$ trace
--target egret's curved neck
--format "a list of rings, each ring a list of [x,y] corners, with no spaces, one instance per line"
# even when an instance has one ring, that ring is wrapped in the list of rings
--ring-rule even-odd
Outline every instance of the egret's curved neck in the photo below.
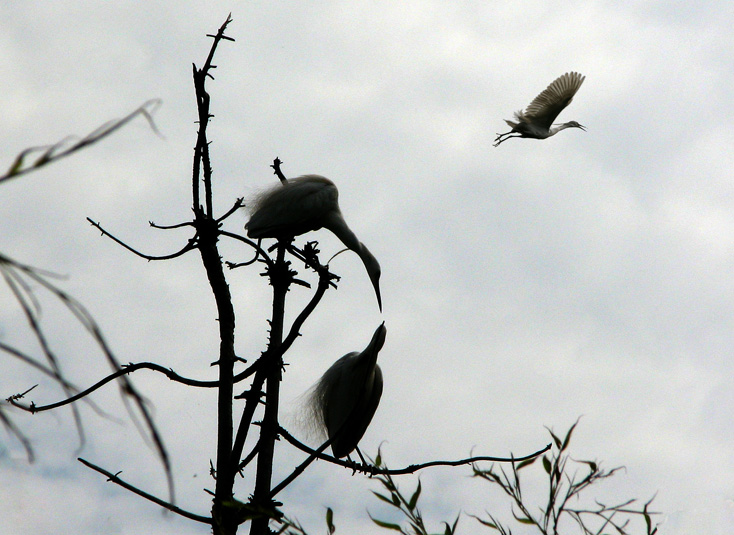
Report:
[[[332,231],[335,236],[348,248],[360,254],[360,250],[362,249],[362,245],[356,236],[347,225],[340,213],[334,215],[330,215],[329,219],[324,222],[324,227]]]
[[[569,128],[575,126],[569,123],[564,123],[560,125],[555,127],[550,128],[548,135],[548,137],[552,136],[564,129]]]

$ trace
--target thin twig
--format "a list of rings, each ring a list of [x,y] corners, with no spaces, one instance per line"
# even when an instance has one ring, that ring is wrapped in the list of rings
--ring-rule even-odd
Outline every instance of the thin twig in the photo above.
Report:
[[[144,491],[124,481],[118,477],[119,472],[114,474],[82,458],[77,459],[86,466],[108,477],[108,481],[112,482],[158,505],[179,515],[192,520],[206,524],[212,525],[212,519],[209,517],[198,515],[182,509],[171,503],[167,502]]]
[[[108,237],[129,251],[138,256],[147,260],[167,260],[176,258],[196,248],[197,242],[197,235],[189,239],[188,243],[179,251],[167,255],[159,256],[154,256],[145,254],[133,248],[101,227],[100,223],[93,221],[91,218],[87,217],[87,221],[93,226],[99,230],[103,235]]]
[[[42,412],[70,404],[89,395],[106,384],[118,378],[141,369],[147,369],[161,373],[173,381],[189,386],[205,388],[215,388],[219,386],[219,380],[204,381],[183,377],[172,370],[151,362],[122,365],[120,369],[103,378],[88,388],[66,399],[51,404],[39,406],[32,403],[28,405],[18,403],[16,399],[22,399],[22,395],[15,395],[8,398],[7,402],[19,409],[32,413]],[[238,383],[250,376],[259,368],[260,364],[257,362],[233,377],[233,384]]]
[[[271,166],[274,170],[274,172],[284,186],[287,182],[286,176],[282,173],[281,166],[282,162],[277,156],[273,162]]]
[[[330,438],[316,450],[313,451],[301,464],[296,467],[290,475],[285,478],[271,490],[271,498],[276,496],[279,492],[285,488],[291,483],[315,460],[320,457],[318,456],[331,444],[332,440]]]
[[[280,426],[280,434],[292,445],[305,452],[314,455],[318,458],[347,468],[368,474],[402,475],[416,472],[423,469],[436,466],[458,466],[482,462],[518,462],[530,459],[538,456],[551,449],[551,444],[531,454],[521,457],[509,457],[479,456],[456,460],[448,460],[444,461],[440,460],[411,465],[404,468],[396,469],[383,469],[373,466],[356,463],[346,460],[337,459],[332,456],[322,453],[320,453],[299,441],[286,430]]]
[[[169,230],[187,227],[194,227],[194,223],[192,221],[188,221],[180,223],[169,225],[159,225],[152,221],[149,221],[149,225],[153,228],[164,230]]]

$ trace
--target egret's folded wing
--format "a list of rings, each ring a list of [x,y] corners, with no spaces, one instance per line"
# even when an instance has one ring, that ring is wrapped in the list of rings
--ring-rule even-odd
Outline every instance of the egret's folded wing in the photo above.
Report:
[[[323,218],[328,212],[338,208],[338,192],[336,186],[329,180],[316,174],[291,179],[284,185],[278,184],[261,195],[253,202],[253,213],[247,225],[248,236],[252,238],[277,237],[288,234],[295,236],[320,228],[323,224]]]

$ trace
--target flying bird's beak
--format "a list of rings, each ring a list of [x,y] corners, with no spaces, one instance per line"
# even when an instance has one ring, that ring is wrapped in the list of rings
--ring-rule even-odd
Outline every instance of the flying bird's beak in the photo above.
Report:
[[[578,127],[584,131],[586,131],[586,127],[583,125],[579,124]]]

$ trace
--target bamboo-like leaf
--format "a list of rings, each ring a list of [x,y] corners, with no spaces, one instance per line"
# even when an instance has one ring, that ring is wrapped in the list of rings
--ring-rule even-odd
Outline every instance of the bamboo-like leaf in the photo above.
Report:
[[[327,507],[326,516],[326,522],[329,535],[335,533],[335,527],[333,523],[333,510],[329,507]]]
[[[421,483],[419,479],[417,487],[415,491],[411,497],[408,504],[408,507],[411,511],[415,509],[418,500],[421,493]]]
[[[530,459],[528,459],[519,463],[516,467],[517,470],[519,470],[534,463],[538,458],[538,456],[537,456]]]
[[[513,511],[513,515],[517,521],[523,524],[531,525],[535,525],[536,523],[535,521],[529,518],[525,517],[521,517],[517,516]]]
[[[561,448],[562,444],[562,442],[554,433],[550,428],[546,428],[549,432],[556,446],[556,447]]]
[[[412,528],[414,533],[417,534],[425,534],[425,530],[422,526],[417,523],[413,521],[409,521],[409,523]]]
[[[446,527],[445,534],[443,535],[453,535],[456,531],[456,527],[457,527],[460,516],[461,513],[458,513],[456,518],[453,524],[450,526],[445,522]]]
[[[587,464],[589,467],[592,473],[596,473],[598,470],[598,465],[596,462],[592,461],[577,461],[583,464]]]
[[[29,148],[24,150],[18,155],[13,163],[10,167],[5,176],[10,177],[16,174],[22,169],[25,156],[30,152],[36,149],[33,148]]]
[[[386,529],[388,529],[396,531],[402,531],[400,526],[396,524],[386,522],[376,519],[370,515],[371,520],[377,525]]]
[[[499,530],[498,526],[496,524],[489,521],[486,521],[479,518],[475,517],[482,525],[489,527],[496,530]]]
[[[375,496],[381,500],[391,505],[395,505],[392,499],[385,496],[375,491],[372,491]]]
[[[551,474],[551,463],[549,459],[544,455],[542,459],[543,466],[547,474]]]
[[[560,448],[560,451],[564,451],[570,442],[571,437],[574,430],[579,422],[579,420],[577,420],[571,427],[567,433],[567,434]]]

